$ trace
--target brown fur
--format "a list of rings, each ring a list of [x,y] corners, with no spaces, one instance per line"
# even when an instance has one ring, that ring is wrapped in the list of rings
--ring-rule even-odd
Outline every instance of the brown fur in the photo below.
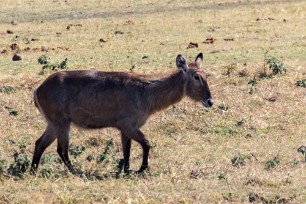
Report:
[[[197,64],[200,58],[202,64],[202,55],[199,54],[195,62],[188,67],[184,59],[180,54],[177,58],[177,66],[179,70],[167,76],[154,80],[144,77],[128,73],[118,72],[76,71],[69,71],[57,72],[46,79],[36,90],[34,96],[35,105],[43,115],[47,122],[47,127],[43,135],[36,142],[32,165],[33,171],[37,168],[41,156],[45,149],[56,139],[58,140],[58,153],[70,170],[72,170],[72,166],[68,156],[69,134],[69,128],[71,123],[83,128],[89,129],[94,128],[115,127],[121,131],[121,135],[123,151],[125,162],[124,167],[127,172],[129,168],[129,160],[131,144],[131,140],[134,140],[141,144],[143,151],[143,161],[139,173],[148,168],[148,157],[150,146],[148,141],[139,128],[143,126],[150,115],[180,101],[186,95],[197,101],[207,102],[212,105],[211,95],[208,87],[205,73],[200,70],[201,64]],[[200,79],[195,80],[194,75],[200,76]]]

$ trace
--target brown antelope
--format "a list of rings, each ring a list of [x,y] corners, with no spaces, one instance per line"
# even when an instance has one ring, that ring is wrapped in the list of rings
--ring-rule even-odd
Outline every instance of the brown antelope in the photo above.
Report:
[[[124,160],[124,168],[125,172],[129,172],[129,161],[131,144],[131,140],[135,140],[142,146],[143,152],[142,164],[138,172],[142,172],[147,169],[150,146],[149,142],[140,130],[150,115],[180,101],[186,95],[192,99],[201,102],[206,107],[211,107],[213,103],[207,81],[206,75],[201,68],[203,60],[203,56],[200,52],[194,62],[187,65],[185,60],[182,55],[178,55],[176,59],[176,63],[178,70],[168,76],[153,80],[130,73],[119,72],[79,71],[64,71],[53,74],[46,79],[34,92],[34,98],[35,104],[47,122],[47,126],[45,131],[35,144],[35,150],[31,166],[33,173],[37,168],[41,157],[45,149],[56,139],[58,143],[57,152],[69,170],[73,170],[68,154],[70,124],[72,123],[80,127],[88,129],[111,127],[115,127],[121,131],[121,137]]]

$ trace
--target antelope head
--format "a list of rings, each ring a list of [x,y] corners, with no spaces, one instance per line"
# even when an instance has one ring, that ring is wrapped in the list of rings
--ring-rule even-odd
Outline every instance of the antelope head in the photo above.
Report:
[[[202,70],[203,59],[203,55],[204,54],[200,53],[196,56],[195,62],[187,64],[185,59],[184,59],[182,55],[178,55],[176,59],[176,64],[178,68],[179,69],[184,73],[185,77],[185,92],[187,96],[196,101],[200,101],[206,107],[212,107],[213,103],[214,103],[211,97],[211,93],[208,85],[206,73]]]

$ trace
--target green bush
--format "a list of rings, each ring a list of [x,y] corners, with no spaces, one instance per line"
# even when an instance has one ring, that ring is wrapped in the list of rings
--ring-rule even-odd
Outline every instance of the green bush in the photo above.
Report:
[[[13,156],[14,156],[14,163],[13,163],[9,166],[8,173],[15,176],[22,177],[23,177],[23,175],[30,166],[31,162],[31,159],[22,153],[16,151]]]
[[[252,95],[254,92],[255,94],[256,88],[256,84],[257,86],[258,82],[255,76],[254,75],[253,79],[249,80],[248,83],[250,85],[249,92],[248,93]]]
[[[270,170],[268,169],[275,168],[280,162],[279,156],[278,158],[277,156],[272,159],[268,160],[265,164],[265,169]]]
[[[0,175],[4,173],[4,166],[6,162],[5,160],[0,160]]]
[[[306,88],[306,79],[302,79],[304,80],[299,80],[296,82],[296,86],[302,87]]]
[[[299,147],[297,151],[300,153],[302,153],[305,157],[305,162],[306,160],[306,146],[302,146],[300,147]]]
[[[106,160],[109,154],[110,154],[110,150],[114,145],[113,139],[111,139],[107,141],[104,149],[104,152],[99,155],[98,156],[96,161],[98,162],[96,163],[101,163],[105,160]]]
[[[0,92],[5,93],[12,93],[16,91],[16,88],[12,87],[14,86],[7,85],[5,86],[0,86]]]
[[[78,157],[79,156],[85,151],[86,147],[84,145],[80,146],[74,146],[72,143],[69,147],[69,151],[72,156],[74,156],[74,158]]]
[[[18,115],[18,111],[16,109],[12,109],[9,111],[9,115],[12,116],[17,116]]]
[[[86,159],[87,161],[92,162],[90,161],[94,160],[94,158],[91,154],[87,156]]]
[[[274,57],[270,57],[266,59],[266,62],[269,67],[272,71],[272,75],[276,75],[285,73],[287,72],[287,68],[285,67],[284,66],[283,62],[282,62],[278,59]]]
[[[48,58],[44,55],[43,55],[38,58],[38,64],[41,64],[42,66],[42,71],[44,71],[46,69],[54,70],[59,69],[66,69],[68,68],[67,61],[68,63],[68,59],[66,57],[62,62],[58,63],[51,63]]]
[[[228,110],[228,106],[227,106],[223,103],[222,103],[218,105],[218,107],[220,110],[227,111]]]
[[[50,167],[46,167],[42,169],[41,172],[42,177],[46,178],[50,178],[50,177],[53,173],[54,172],[52,168]]]
[[[235,155],[231,160],[232,165],[236,167],[244,166],[245,165],[245,161],[246,159],[250,159],[250,156],[244,155],[242,155],[238,154],[240,155]]]

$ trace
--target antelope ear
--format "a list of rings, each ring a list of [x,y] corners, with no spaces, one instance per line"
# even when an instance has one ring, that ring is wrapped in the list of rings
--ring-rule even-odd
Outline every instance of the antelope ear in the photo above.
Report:
[[[203,63],[203,54],[201,53],[199,53],[196,58],[195,60],[195,64],[196,64],[198,68],[201,68]]]
[[[188,67],[186,63],[186,61],[182,55],[180,54],[179,54],[176,59],[176,64],[177,68],[184,71],[185,72],[187,72]]]

